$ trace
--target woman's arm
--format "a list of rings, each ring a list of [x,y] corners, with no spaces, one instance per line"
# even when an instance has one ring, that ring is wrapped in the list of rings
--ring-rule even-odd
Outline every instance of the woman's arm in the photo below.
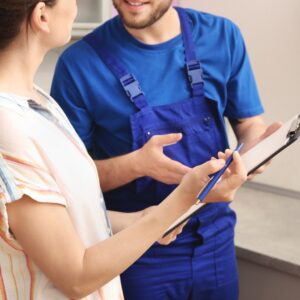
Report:
[[[173,205],[169,202],[164,204],[165,207],[157,207],[153,212],[131,226],[112,237],[86,249],[78,236],[65,207],[59,205],[38,203],[26,197],[16,202],[7,205],[10,227],[18,241],[23,247],[25,252],[39,267],[54,284],[58,288],[70,298],[81,298],[91,293],[121,273],[143,254],[154,242],[160,238],[164,231],[171,223],[185,211],[187,205],[176,205],[180,196],[172,195]]]
[[[160,238],[168,227],[194,203],[197,194],[210,174],[219,170],[224,164],[224,160],[216,160],[195,168],[185,176],[179,187],[164,201],[145,216],[126,229],[112,237],[86,249],[78,235],[64,206],[53,204],[38,203],[27,197],[7,205],[10,228],[26,253],[58,288],[70,298],[81,298],[91,293],[121,273],[137,260],[154,242]],[[230,182],[230,188],[233,192],[245,179],[245,172],[241,164],[239,156],[235,156],[236,172],[224,180],[236,176]]]
[[[125,229],[133,224],[143,217],[150,213],[151,212],[156,208],[156,206],[152,206],[137,212],[128,213],[113,211],[107,211],[112,228],[113,233],[115,234]],[[157,241],[159,244],[164,245],[168,245],[176,239],[178,235],[182,232],[183,229],[186,224],[186,222],[174,229],[171,233]]]
[[[129,213],[114,211],[107,211],[112,228],[113,233],[115,234],[121,231],[130,226],[143,216],[143,211],[141,211]]]

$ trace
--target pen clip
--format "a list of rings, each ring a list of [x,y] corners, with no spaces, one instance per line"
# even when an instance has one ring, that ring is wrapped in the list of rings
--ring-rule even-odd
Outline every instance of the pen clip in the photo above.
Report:
[[[299,137],[300,133],[300,115],[298,115],[298,116],[292,123],[289,131],[287,135],[287,138],[291,139],[292,138]]]

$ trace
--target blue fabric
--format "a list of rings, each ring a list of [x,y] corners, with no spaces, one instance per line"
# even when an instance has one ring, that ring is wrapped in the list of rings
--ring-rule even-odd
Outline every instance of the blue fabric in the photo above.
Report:
[[[121,276],[125,299],[132,300],[150,300],[154,299],[171,300],[238,300],[239,289],[238,289],[237,266],[235,259],[235,254],[232,231],[229,227],[221,236],[215,235],[206,240],[205,244],[197,243],[191,244],[190,246],[177,244],[172,246],[160,247],[156,244]]]
[[[175,132],[181,132],[183,136],[181,141],[173,145],[165,147],[164,152],[167,156],[188,166],[193,167],[203,163],[210,159],[212,156],[216,157],[218,151],[223,151],[227,146],[222,129],[218,121],[215,117],[217,111],[214,107],[212,103],[202,97],[187,99],[184,101],[169,105],[159,106],[143,110],[131,117],[131,124],[133,140],[133,150],[139,149],[155,135],[169,134]],[[136,189],[135,193],[124,194],[128,187],[119,188],[120,192],[116,191],[110,192],[107,199],[108,207],[115,209],[120,209],[123,211],[128,209],[128,199],[130,199],[130,206],[132,210],[136,211],[147,207],[151,205],[157,205],[172,192],[176,185],[166,185],[149,178],[136,179]]]
[[[241,35],[238,30],[230,21],[209,15],[188,10],[188,18],[182,17],[184,34],[160,45],[145,45],[137,41],[126,32],[117,16],[90,35],[98,42],[104,44],[108,54],[104,60],[100,60],[93,48],[84,41],[78,42],[63,54],[58,63],[51,93],[61,104],[88,148],[93,152],[95,158],[104,158],[131,152],[146,143],[152,135],[174,132],[183,132],[182,142],[164,149],[167,155],[190,166],[202,163],[227,146],[223,116],[227,116],[234,119],[253,116],[261,113],[262,109]],[[237,299],[237,275],[233,241],[233,230],[236,220],[235,214],[226,203],[207,205],[199,214],[191,219],[181,235],[172,245],[165,247],[155,244],[141,259],[122,275],[126,299],[203,299],[208,300]],[[105,195],[108,209],[126,211],[135,211],[160,202],[174,187],[156,182],[150,178],[143,178]],[[139,107],[129,100],[118,78],[126,74],[135,74],[150,106]],[[196,59],[200,59],[203,68],[204,84],[200,84],[194,94],[188,77],[185,64],[190,58],[190,51],[195,43]],[[193,27],[193,32],[189,34],[188,29]],[[182,39],[185,45],[189,49],[184,49]]]
[[[51,93],[63,108],[88,149],[93,149],[94,158],[106,158],[131,152],[132,140],[130,125],[130,115],[136,112],[136,108],[124,98],[124,92],[118,81],[104,63],[100,61],[94,50],[85,42],[81,40],[66,50],[60,58],[57,65]],[[235,119],[257,115],[263,112],[243,40],[238,28],[229,20],[193,10],[187,10],[189,16],[193,25],[193,39],[196,44],[197,55],[201,60],[205,83],[205,96],[217,102],[220,114]],[[116,57],[121,57],[129,72],[135,74],[138,79],[150,105],[155,106],[181,101],[190,97],[190,84],[186,76],[184,61],[184,52],[181,35],[169,41],[158,45],[147,45],[140,42],[127,33],[122,24],[119,17],[115,17],[96,30],[95,34],[100,42],[105,42],[108,51]]]
[[[203,71],[199,60],[196,52],[196,48],[194,43],[191,29],[193,25],[185,9],[178,7],[176,7],[179,17],[183,34],[182,35],[184,50],[185,48],[186,66],[188,75],[188,79],[191,85],[193,97],[204,96],[203,83],[204,82],[203,77]]]

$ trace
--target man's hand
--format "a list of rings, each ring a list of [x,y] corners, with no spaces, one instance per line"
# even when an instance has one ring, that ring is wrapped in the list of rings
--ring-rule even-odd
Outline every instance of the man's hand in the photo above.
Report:
[[[258,143],[273,133],[282,126],[282,122],[275,122],[268,127],[261,116],[255,116],[251,117],[237,120],[230,120],[233,129],[237,138],[240,143],[244,143],[244,146],[241,152],[241,155],[246,152]],[[249,176],[247,180],[251,179],[257,175],[263,173],[268,165],[270,164],[270,160],[269,162],[262,166]]]
[[[267,127],[263,133],[257,138],[245,144],[245,146],[243,150],[242,149],[242,154],[245,153],[257,144],[272,134],[279,129],[282,125],[282,123],[280,122],[274,122],[274,123]],[[270,165],[271,161],[272,160],[270,160],[257,169],[250,175],[248,176],[248,180],[251,180],[256,176],[263,173],[268,166]]]
[[[176,134],[158,135],[154,136],[140,149],[136,151],[136,161],[137,171],[140,176],[148,176],[153,178],[161,182],[168,184],[178,184],[186,173],[189,172],[190,168],[182,164],[167,157],[163,152],[164,147],[170,145],[175,144],[182,139],[182,134],[178,133]]]
[[[167,157],[163,151],[164,147],[170,145],[175,144],[182,139],[182,134],[170,134],[166,135],[160,135],[154,136],[141,148],[125,155],[103,160],[96,160],[95,164],[97,168],[100,180],[101,187],[104,192],[112,190],[131,182],[136,179],[144,176],[148,176],[167,184],[178,184],[186,173],[189,172],[190,168],[182,164]]]

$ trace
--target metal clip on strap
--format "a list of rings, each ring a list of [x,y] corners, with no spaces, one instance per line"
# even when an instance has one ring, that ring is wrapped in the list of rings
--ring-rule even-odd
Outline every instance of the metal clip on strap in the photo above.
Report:
[[[298,116],[293,122],[287,136],[289,138],[298,138],[300,134],[300,115],[298,115]]]
[[[141,95],[145,95],[144,94],[140,87],[139,83],[134,76],[135,75],[129,74],[127,74],[120,79],[120,81],[127,95],[133,103],[135,98]]]
[[[187,63],[186,65],[187,69],[188,77],[191,84],[192,88],[196,85],[201,84],[203,84],[203,71],[198,60],[192,60],[188,62]]]

